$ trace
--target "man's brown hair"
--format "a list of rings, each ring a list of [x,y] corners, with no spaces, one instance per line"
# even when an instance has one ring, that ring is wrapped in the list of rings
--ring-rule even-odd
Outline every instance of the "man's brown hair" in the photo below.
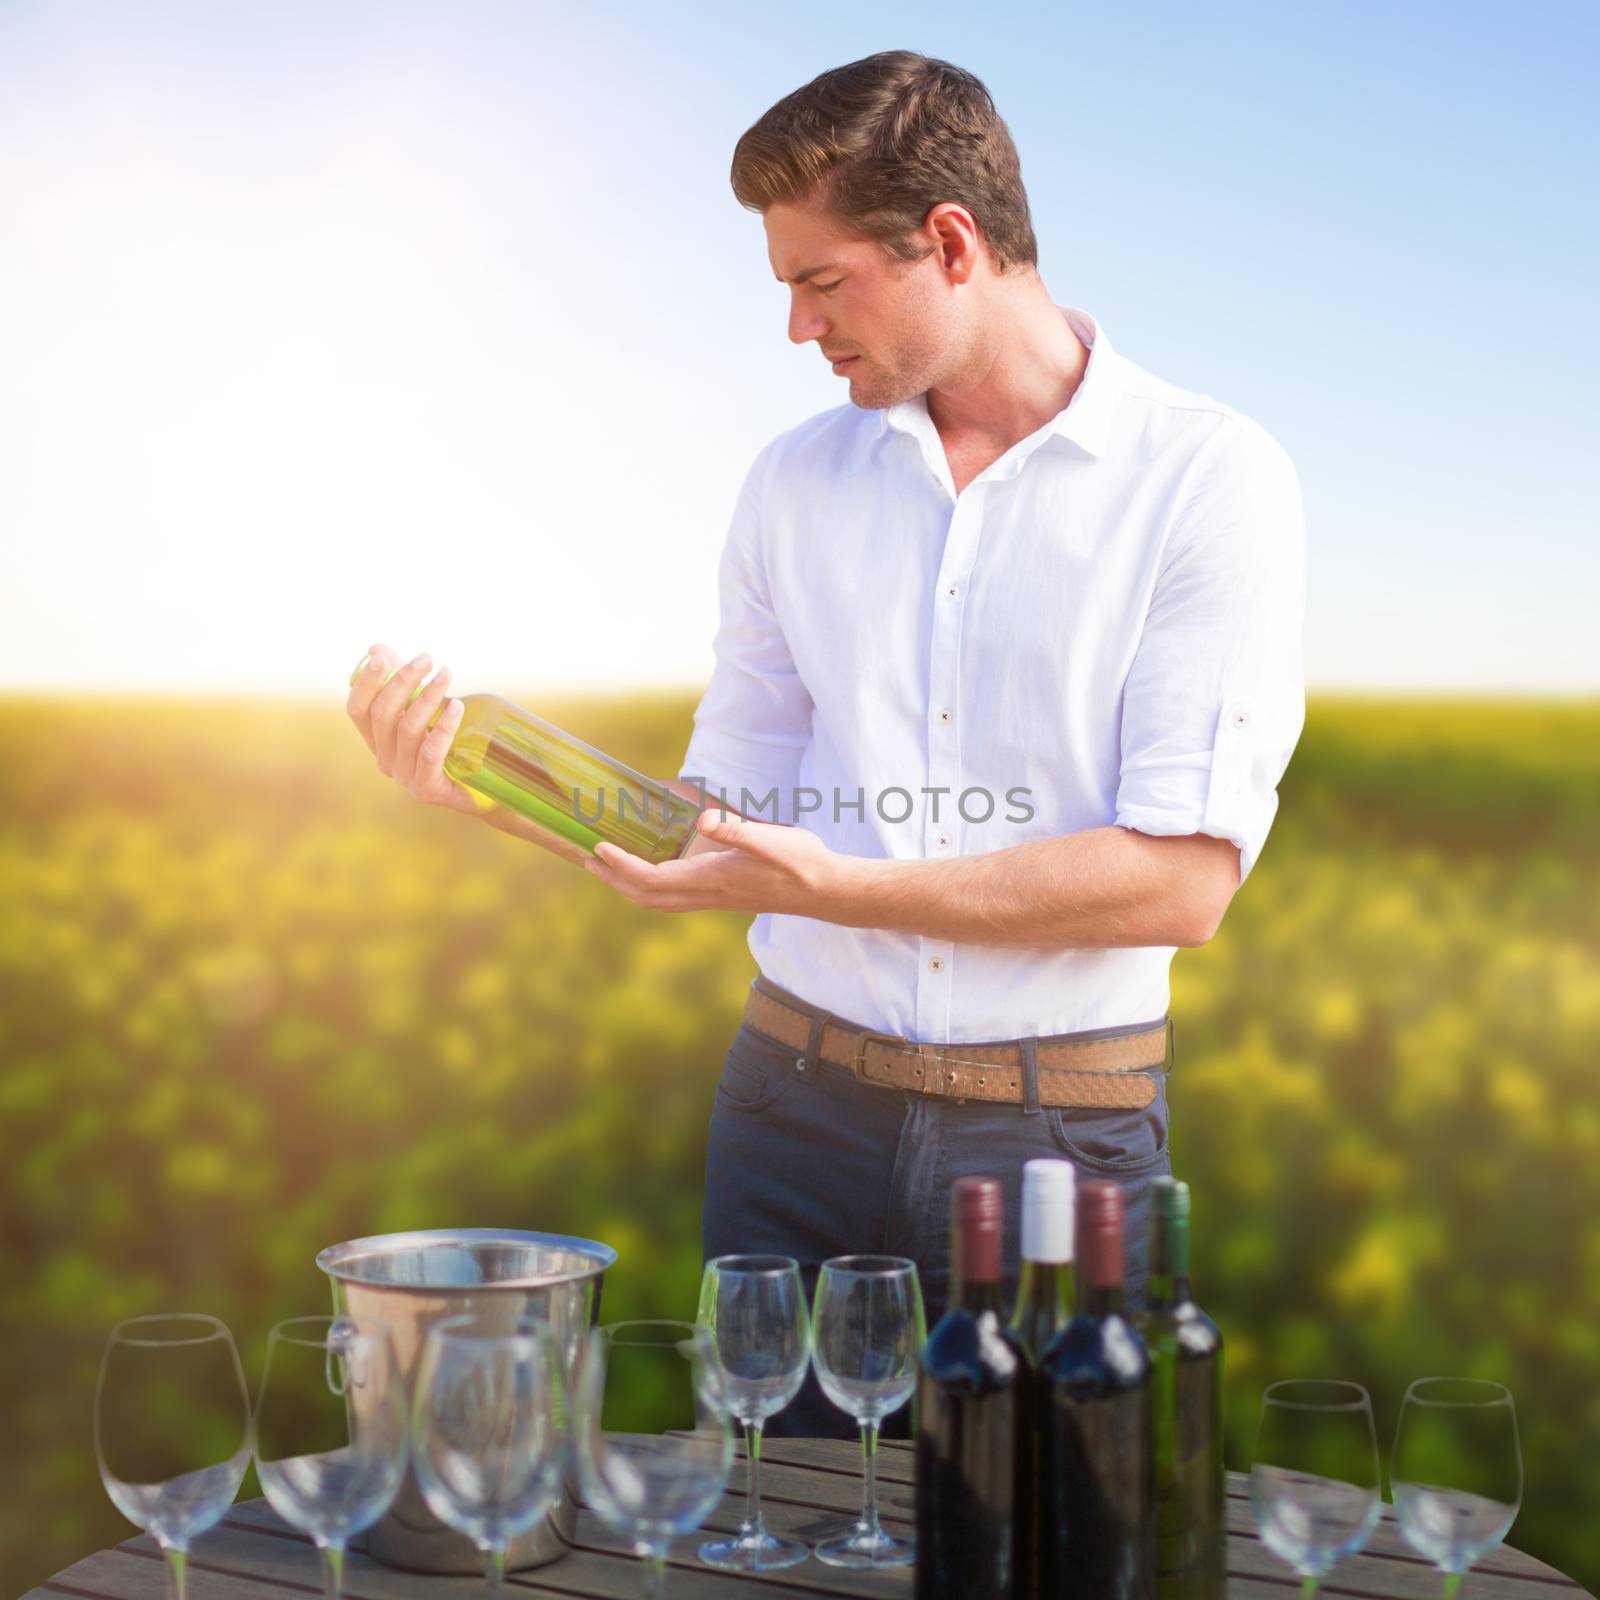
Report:
[[[736,143],[730,176],[736,198],[747,208],[763,212],[772,204],[822,199],[854,235],[875,240],[892,258],[909,263],[930,253],[913,236],[933,206],[946,201],[962,204],[974,217],[1001,272],[1016,263],[1037,266],[1037,248],[1015,145],[984,84],[972,74],[947,62],[909,51],[888,51],[827,71],[773,105]]]

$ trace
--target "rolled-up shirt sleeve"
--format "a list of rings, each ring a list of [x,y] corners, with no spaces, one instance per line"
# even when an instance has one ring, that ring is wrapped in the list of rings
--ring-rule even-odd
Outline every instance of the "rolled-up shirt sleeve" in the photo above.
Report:
[[[1277,788],[1305,723],[1303,632],[1306,543],[1302,497],[1297,474],[1283,446],[1251,419],[1234,416],[1197,455],[1190,484],[1167,541],[1140,642],[1124,688],[1115,824],[1156,836],[1203,834],[1229,839],[1239,847],[1241,884],[1260,854],[1278,807]]]
[[[790,822],[801,757],[811,738],[813,702],[798,674],[767,587],[761,540],[762,504],[777,445],[776,439],[757,456],[742,484],[719,563],[719,625],[713,641],[713,673],[694,714],[694,727],[678,777],[702,784],[711,800],[725,793],[728,804],[764,820]]]

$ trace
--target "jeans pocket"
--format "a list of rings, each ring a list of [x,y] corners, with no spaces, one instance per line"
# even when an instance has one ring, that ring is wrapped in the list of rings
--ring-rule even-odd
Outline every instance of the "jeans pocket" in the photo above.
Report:
[[[1161,1166],[1168,1154],[1168,1109],[1166,1099],[1166,1071],[1157,1068],[1147,1074],[1156,1084],[1156,1095],[1147,1107],[1134,1109],[1053,1107],[1045,1108],[1052,1134],[1063,1155],[1080,1171],[1113,1178],[1134,1176]]]
[[[760,1111],[773,1104],[787,1092],[796,1077],[795,1054],[785,1045],[757,1033],[747,1024],[742,1023],[728,1051],[716,1093],[718,1103],[729,1109],[747,1113]]]

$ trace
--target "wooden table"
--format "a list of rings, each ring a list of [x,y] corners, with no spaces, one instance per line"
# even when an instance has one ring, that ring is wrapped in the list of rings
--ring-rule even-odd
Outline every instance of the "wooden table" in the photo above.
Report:
[[[236,1505],[222,1524],[195,1541],[189,1562],[189,1600],[293,1600],[322,1593],[318,1557],[309,1542],[283,1524],[261,1499]],[[811,1542],[853,1519],[860,1506],[860,1448],[850,1441],[773,1439],[763,1448],[762,1499],[769,1528]],[[864,1573],[829,1567],[813,1559],[782,1572],[748,1577],[706,1569],[694,1555],[703,1533],[676,1540],[666,1581],[666,1596],[733,1600],[758,1590],[772,1596],[909,1596],[911,1569]],[[550,1595],[632,1600],[643,1589],[643,1567],[620,1539],[587,1510],[579,1513],[577,1541],[566,1558],[508,1577],[508,1600]],[[1404,1544],[1387,1508],[1365,1552],[1339,1563],[1322,1593],[1400,1600],[1442,1600],[1442,1576]],[[74,1564],[31,1593],[26,1600],[50,1600],[66,1594],[84,1600],[164,1600],[165,1575],[160,1551],[143,1535]],[[1245,1477],[1229,1474],[1229,1600],[1294,1600],[1300,1581],[1261,1545],[1254,1532]],[[1472,1570],[1463,1587],[1464,1600],[1576,1600],[1586,1593],[1577,1583],[1526,1554],[1504,1547]],[[444,1578],[394,1571],[353,1549],[346,1566],[345,1593],[349,1600],[481,1600],[481,1577]],[[910,1446],[885,1440],[879,1458],[880,1509],[887,1524],[909,1529],[913,1509]],[[705,1526],[728,1532],[737,1528],[743,1505],[744,1471],[741,1458],[720,1509]]]

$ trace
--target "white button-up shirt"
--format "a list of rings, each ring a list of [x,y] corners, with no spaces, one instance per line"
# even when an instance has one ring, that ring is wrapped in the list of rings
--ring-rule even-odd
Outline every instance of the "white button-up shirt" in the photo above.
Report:
[[[1277,787],[1303,726],[1304,527],[1299,482],[1284,449],[1257,423],[1218,401],[1159,379],[1119,354],[1086,311],[1059,307],[1091,356],[1068,406],[957,492],[924,396],[878,411],[842,404],[778,436],[760,452],[744,481],[722,554],[715,664],[679,774],[752,815],[808,827],[836,851],[866,858],[947,859],[1114,824],[1150,835],[1209,834],[1236,842],[1248,876],[1276,814]],[[763,912],[750,927],[749,948],[771,981],[858,1024],[923,1041],[977,1042],[1154,1021],[1168,1010],[1171,947],[1024,950]]]

